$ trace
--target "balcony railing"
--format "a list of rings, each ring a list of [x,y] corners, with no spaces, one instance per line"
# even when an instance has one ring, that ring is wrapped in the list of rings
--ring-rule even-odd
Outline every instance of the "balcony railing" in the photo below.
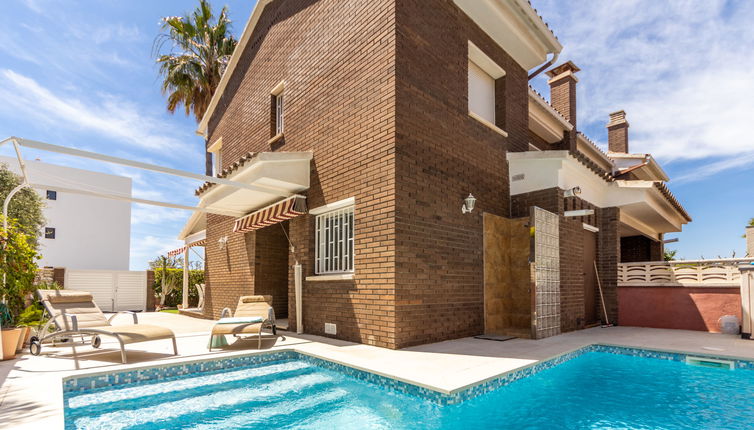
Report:
[[[699,260],[683,260],[667,262],[654,262],[620,263],[618,270],[618,285],[639,287],[646,286],[703,287],[736,287],[740,285],[741,275],[738,266],[744,264],[750,264],[754,262],[754,258],[733,259]]]

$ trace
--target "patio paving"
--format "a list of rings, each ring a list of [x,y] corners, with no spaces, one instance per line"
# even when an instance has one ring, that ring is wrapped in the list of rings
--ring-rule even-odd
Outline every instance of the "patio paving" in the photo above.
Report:
[[[601,343],[754,359],[754,341],[741,340],[738,336],[687,331],[624,327],[601,328],[597,327],[540,340],[515,339],[503,342],[466,338],[409,348],[397,351],[315,336],[281,332],[276,340],[270,333],[265,336],[262,351],[293,349],[419,385],[447,392],[457,390],[523,366],[594,343]],[[0,362],[0,428],[63,428],[62,377],[69,375],[120,370],[125,368],[146,367],[194,359],[216,358],[256,353],[256,340],[235,342],[225,349],[208,352],[206,348],[211,321],[166,313],[142,313],[139,322],[170,327],[177,335],[179,357],[173,356],[171,343],[164,340],[127,345],[129,365],[120,364],[120,353],[112,342],[103,339],[102,350],[84,346],[77,348],[81,370],[75,370],[71,347],[54,348],[46,345],[38,358],[25,353],[15,360]]]

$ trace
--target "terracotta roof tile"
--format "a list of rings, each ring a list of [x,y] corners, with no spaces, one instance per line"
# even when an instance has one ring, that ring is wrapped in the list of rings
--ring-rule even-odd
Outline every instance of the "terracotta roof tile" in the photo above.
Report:
[[[225,178],[232,173],[238,170],[238,169],[254,159],[256,154],[252,152],[249,152],[223,170],[220,174],[216,175],[220,178]],[[216,184],[212,182],[206,182],[199,187],[199,188],[195,190],[195,195],[199,196]]]

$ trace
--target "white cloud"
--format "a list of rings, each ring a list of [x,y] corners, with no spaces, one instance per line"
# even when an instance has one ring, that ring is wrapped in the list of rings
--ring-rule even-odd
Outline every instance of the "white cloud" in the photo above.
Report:
[[[127,144],[157,153],[165,157],[185,157],[188,152],[197,150],[166,132],[163,124],[143,114],[142,110],[134,104],[111,95],[103,94],[93,101],[84,101],[78,98],[56,93],[42,86],[31,78],[8,69],[0,71],[0,79],[4,82],[0,87],[0,98],[3,102],[2,108],[24,112],[39,121],[51,123],[65,127],[91,131]]]
[[[648,0],[562,2],[553,0],[534,0],[534,4],[550,24],[565,47],[560,60],[571,60],[583,70],[579,74],[579,128],[594,130],[593,138],[603,141],[608,112],[626,109],[630,125],[630,148],[637,152],[652,152],[659,160],[703,160],[707,164],[705,174],[709,175],[731,167],[745,165],[740,160],[754,158],[754,140],[749,132],[754,94],[754,58],[749,52],[754,40],[748,18],[754,15],[754,2],[680,1],[659,2]],[[536,87],[546,91],[545,80],[538,77]]]

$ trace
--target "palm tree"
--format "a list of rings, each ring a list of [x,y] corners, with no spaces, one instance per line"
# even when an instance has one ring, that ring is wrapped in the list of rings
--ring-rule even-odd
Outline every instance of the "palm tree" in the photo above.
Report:
[[[162,18],[162,28],[164,32],[155,38],[154,51],[163,78],[162,93],[167,96],[167,110],[173,114],[179,106],[183,104],[187,117],[192,111],[197,123],[203,117],[237,44],[237,40],[230,34],[231,22],[227,13],[227,7],[223,7],[216,21],[210,4],[205,0],[199,0],[199,6],[191,13],[183,17],[177,16]],[[212,168],[211,155],[206,152],[206,165],[207,175],[211,175]],[[165,49],[168,44],[170,49]]]

